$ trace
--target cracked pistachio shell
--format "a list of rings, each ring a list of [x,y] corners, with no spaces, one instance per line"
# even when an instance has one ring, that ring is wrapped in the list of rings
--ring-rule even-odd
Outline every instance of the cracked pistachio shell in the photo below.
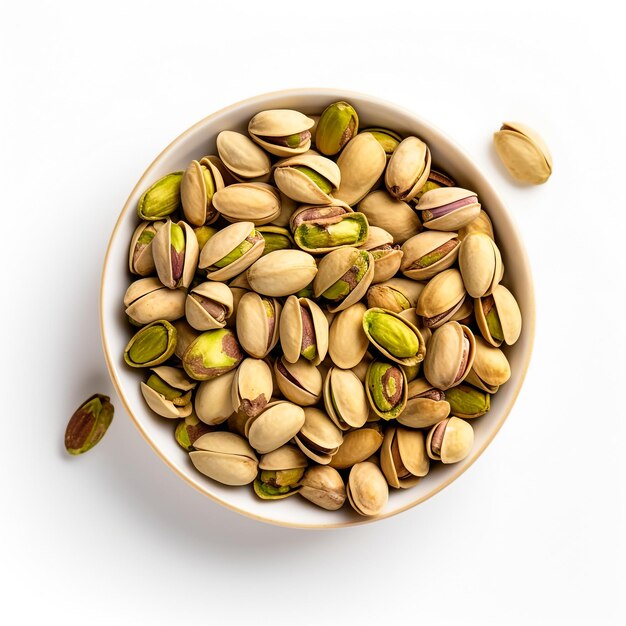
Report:
[[[201,436],[210,432],[214,432],[214,428],[203,423],[192,413],[192,414],[180,420],[176,426],[174,434],[175,440],[185,451],[190,452],[194,450],[193,443]]]
[[[360,362],[355,366],[351,369],[357,377],[361,382],[364,385],[366,380],[366,375],[369,365],[373,359],[369,353],[366,353]]]
[[[379,307],[396,313],[415,308],[419,297],[424,288],[424,284],[416,281],[402,278],[392,278],[382,283],[372,286],[368,289],[367,296],[368,308],[372,308]]]
[[[468,297],[464,300],[462,304],[454,313],[451,317],[449,321],[456,321],[469,327],[474,321],[474,300]]]
[[[204,157],[203,157],[202,161],[207,161],[211,163],[219,172],[222,177],[225,186],[227,186],[238,182],[236,178],[232,174],[226,167],[220,158],[216,155],[209,155]]]
[[[491,293],[502,278],[504,269],[500,252],[494,240],[485,234],[476,233],[467,236],[460,244],[458,253],[459,267],[466,290],[472,298],[480,298]]]
[[[314,301],[307,298],[299,298],[293,295],[288,297],[284,305],[280,320],[279,330],[281,346],[286,360],[291,363],[296,363],[301,356],[316,365],[323,361],[328,351],[329,337],[328,323],[322,310]]]
[[[362,318],[367,308],[362,302],[357,303],[343,310],[335,316],[329,330],[329,354],[333,362],[342,369],[350,369],[357,366],[362,360],[367,350],[369,342],[362,326]]]
[[[359,249],[371,251],[384,246],[393,244],[393,236],[387,231],[377,226],[369,226],[368,235],[366,240],[363,244],[359,246]]]
[[[177,332],[173,325],[165,320],[158,320],[141,328],[129,341],[124,351],[124,361],[132,367],[150,367],[166,362],[174,352],[177,340]]]
[[[257,225],[263,225],[273,221],[281,213],[280,196],[277,190],[269,184],[256,182],[232,184],[216,192],[213,198],[213,204],[220,215],[230,222],[251,222]]]
[[[214,235],[204,246],[200,255],[198,268],[207,272],[207,279],[218,281],[222,281],[236,276],[248,268],[262,255],[265,243],[263,238],[256,230],[253,222],[238,222],[225,227]]]
[[[475,350],[475,340],[474,336],[468,327],[461,325],[456,322],[448,322],[435,330],[430,341],[424,362],[424,376],[436,388],[444,391],[462,382],[471,369],[474,360]]]
[[[314,294],[316,298],[322,296],[333,303],[328,305],[328,310],[332,313],[340,312],[360,300],[365,294],[373,278],[374,270],[373,258],[370,252],[350,247],[343,247],[332,251],[324,256],[319,262],[318,271],[313,282]]]
[[[245,428],[250,445],[261,454],[265,454],[281,447],[289,441],[300,431],[305,420],[304,408],[287,401],[276,401],[270,403],[260,415],[247,421]]]
[[[391,156],[402,140],[401,136],[392,130],[384,128],[371,127],[362,130],[361,133],[369,133],[373,135],[375,139],[379,142],[385,151],[387,159],[388,161]]]
[[[455,463],[460,461],[467,457],[473,447],[474,437],[474,432],[472,426],[467,422],[457,417],[450,417],[437,424],[431,428],[427,436],[426,443],[426,449],[429,457],[434,460],[439,460],[445,464]]]
[[[185,313],[185,292],[181,290],[174,290],[166,288],[157,277],[141,278],[131,283],[124,296],[125,313],[135,324],[144,325],[162,319],[170,322],[181,318]]]
[[[349,475],[347,489],[347,496],[350,503],[357,513],[364,516],[373,516],[379,514],[384,508],[388,501],[388,484],[380,468],[373,462],[367,461],[355,464],[352,468]]]
[[[232,293],[228,286],[223,283],[208,281],[193,288],[186,296],[185,309],[186,318],[192,327],[201,331],[224,327],[233,310],[233,298]]]
[[[294,200],[285,195],[282,191],[278,190],[280,198],[281,210],[279,215],[275,218],[273,220],[271,225],[286,228],[288,227],[291,216],[299,206]]]
[[[414,198],[427,181],[430,172],[431,162],[431,156],[429,148],[423,141],[416,137],[411,136],[404,139],[397,147],[390,158],[385,175],[385,185],[392,196],[400,200],[410,200]]]
[[[425,352],[425,342],[419,330],[407,320],[395,313],[381,308],[370,308],[364,314],[362,322],[364,331],[370,342],[380,352],[389,359],[405,366],[413,366],[423,361]]]
[[[279,161],[274,167],[274,181],[278,188],[291,199],[304,204],[321,205],[331,204],[333,200],[330,194],[335,192],[339,186],[341,175],[338,165],[329,159],[314,153],[307,153]]]
[[[533,130],[524,124],[517,122],[504,122],[499,130],[494,135],[494,145],[498,155],[509,172],[515,179],[521,182],[533,184],[541,184],[546,182],[552,173],[552,157],[544,140]]]
[[[199,252],[198,241],[192,228],[185,222],[181,221],[174,223],[168,219],[155,235],[152,242],[152,252],[157,273],[160,280],[165,286],[172,289],[180,287],[188,288],[194,277],[198,264]]]
[[[412,428],[427,428],[446,418],[450,413],[450,405],[445,399],[445,393],[441,390],[437,389],[424,378],[420,378],[410,382],[408,386],[408,400],[405,410],[398,416],[397,420],[400,424]]]
[[[404,253],[400,269],[405,276],[415,280],[428,280],[440,272],[450,267],[456,262],[459,252],[459,240],[456,232],[436,231],[424,231],[406,240],[401,248]]]
[[[263,359],[245,358],[236,371],[232,386],[232,406],[237,413],[244,414],[249,418],[258,416],[264,409],[272,397],[273,386],[271,369]]]
[[[495,240],[494,229],[491,220],[486,212],[481,209],[479,215],[472,221],[458,231],[459,240],[461,241],[470,234],[475,233],[483,233]]]
[[[346,469],[366,460],[376,453],[383,443],[383,436],[379,430],[375,428],[364,427],[344,433],[343,440],[336,453],[332,458],[329,465],[337,469]]]
[[[177,333],[177,340],[174,354],[178,359],[182,360],[184,353],[190,344],[198,337],[200,333],[191,327],[184,317],[171,322]]]
[[[333,196],[351,206],[355,205],[369,193],[376,183],[383,172],[387,161],[385,151],[381,145],[371,133],[361,133],[352,139],[344,148],[337,161],[337,165],[341,173],[341,183]]]
[[[368,401],[363,384],[356,374],[351,370],[346,370],[331,366],[325,377],[323,390],[324,404],[327,412],[332,421],[342,430],[362,427],[366,422],[369,408]]]
[[[358,210],[366,215],[370,226],[376,226],[385,230],[392,235],[394,243],[401,244],[411,237],[422,231],[422,225],[418,215],[407,203],[393,198],[386,190],[375,190],[362,199],[358,206]]]
[[[155,266],[152,251],[152,243],[154,236],[159,229],[166,223],[162,221],[142,221],[135,230],[131,239],[129,251],[129,269],[131,273],[143,276],[149,276],[155,272]]]
[[[295,110],[283,109],[262,111],[254,116],[250,121],[248,127],[248,132],[253,141],[275,156],[286,157],[303,153],[309,150],[311,146],[311,134],[310,130],[315,124],[314,120]]]
[[[346,492],[344,483],[342,477],[336,469],[328,466],[315,465],[307,469],[301,481],[300,495],[316,505],[327,510],[339,510],[343,505],[346,498]]]
[[[511,375],[510,365],[506,356],[499,348],[490,345],[480,337],[476,337],[475,357],[472,368],[467,377],[466,382],[478,388],[493,394],[498,390],[499,386],[507,382]]]
[[[344,101],[340,101],[328,105],[321,115],[316,128],[316,147],[323,154],[329,156],[339,153],[342,149],[358,132],[359,120],[356,110],[348,103]]]
[[[276,380],[278,387],[285,398],[302,406],[308,406],[316,404],[320,400],[322,393],[322,377],[320,372],[315,365],[303,358],[299,359],[296,363],[289,363],[283,356],[275,360],[274,369]]]
[[[304,409],[305,416],[305,420],[300,431],[295,437],[296,444],[305,455],[314,461],[322,465],[326,465],[331,461],[332,457],[337,451],[343,440],[343,435],[341,431],[324,412],[316,408],[308,407]]]
[[[183,356],[182,362],[185,370],[189,376],[195,380],[207,380],[222,375],[238,366],[243,357],[240,346],[234,333],[228,329],[216,329],[203,332],[189,346]]]
[[[152,221],[157,220],[161,220],[176,211],[180,206],[180,189],[183,172],[175,172],[167,175],[152,184],[143,194],[138,203],[138,215],[140,219]]]
[[[381,361],[372,361],[368,366],[365,383],[366,393],[370,406],[374,413],[381,418],[387,420],[396,418],[405,408],[407,401],[407,384],[406,373],[398,364]]]
[[[196,391],[194,406],[197,417],[204,423],[210,425],[217,425],[223,423],[233,414],[234,410],[232,399],[232,388],[236,371],[233,370],[218,377],[200,383]]]
[[[296,250],[277,250],[266,255],[259,259],[248,269],[247,276],[250,287],[255,291],[261,294],[274,297],[281,297],[291,295],[307,287],[317,274],[318,270],[314,257],[304,251]]]
[[[424,228],[441,231],[455,231],[469,224],[479,216],[481,207],[475,192],[466,189],[455,187],[442,187],[425,193],[420,199],[416,208],[420,211]]]
[[[487,413],[490,409],[490,394],[468,384],[460,384],[446,392],[446,396],[447,400],[450,405],[450,411],[452,415],[465,419],[471,419],[479,417]]]
[[[188,379],[180,369],[168,366],[151,368],[153,375],[146,382],[141,381],[140,386],[143,397],[150,408],[160,416],[172,419],[188,417],[192,412],[191,393],[186,393],[194,389],[197,383]],[[153,376],[157,379],[152,383]]]
[[[457,185],[454,180],[446,174],[442,172],[431,169],[426,182],[413,199],[413,202],[417,203],[423,194],[430,190],[442,187],[453,187]]]
[[[204,434],[194,442],[194,451],[190,452],[190,458],[196,469],[207,476],[223,484],[236,486],[252,483],[256,477],[258,468],[258,460],[253,450],[245,439],[236,434],[222,431]]]
[[[522,318],[520,308],[513,294],[503,285],[497,285],[489,296],[474,300],[474,311],[478,327],[486,341],[495,347],[499,347],[503,342],[512,346],[519,338],[522,328]]]
[[[259,461],[259,469],[269,470],[274,471],[287,470],[295,468],[306,468],[308,465],[307,457],[297,448],[293,445],[285,444],[277,449],[263,455]]]
[[[236,179],[242,182],[253,181],[266,183],[270,176],[271,162],[269,156],[247,136],[233,131],[226,130],[219,133],[216,141],[219,157],[223,164]]]
[[[466,295],[461,273],[456,269],[452,268],[443,271],[433,277],[426,285],[419,296],[416,307],[416,313],[424,318],[424,327],[436,328],[447,322],[462,305]]]
[[[258,232],[262,235],[265,241],[263,256],[277,250],[288,249],[293,249],[295,245],[290,231],[285,228],[271,225],[267,225],[257,228]]]
[[[372,283],[381,283],[393,278],[400,268],[403,253],[398,244],[394,245],[393,240],[393,236],[382,228],[370,226],[367,241],[358,248],[370,251],[374,260],[374,275]]]
[[[380,463],[382,471],[389,485],[395,488],[409,488],[418,483],[420,478],[428,474],[430,462],[426,449],[425,437],[423,431],[391,426],[386,430],[380,453]]]
[[[248,354],[258,359],[266,357],[276,344],[279,337],[279,322],[281,314],[281,305],[277,299],[260,296],[257,292],[249,291],[242,296],[237,307],[236,330],[241,345]]]
[[[180,191],[183,210],[186,222],[194,226],[201,226],[212,223],[217,219],[218,215],[212,201],[215,193],[219,190],[224,188],[224,182],[220,172],[207,158],[200,161],[192,160],[182,178]]]

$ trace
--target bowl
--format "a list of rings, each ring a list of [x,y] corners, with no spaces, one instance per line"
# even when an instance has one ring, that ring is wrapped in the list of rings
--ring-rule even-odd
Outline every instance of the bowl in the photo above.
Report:
[[[440,130],[408,110],[372,96],[335,89],[296,89],[260,95],[232,105],[208,116],[177,137],[151,164],[140,179],[123,207],[110,239],[103,267],[100,300],[101,332],[106,362],[114,385],[128,413],[145,439],[166,464],[186,482],[211,499],[235,511],[255,519],[280,525],[307,528],[325,528],[354,525],[379,520],[409,509],[431,497],[456,479],[475,462],[492,440],[508,416],[522,385],[531,356],[535,322],[534,294],[530,268],[521,238],[503,202],[471,158]],[[346,504],[340,511],[326,511],[297,496],[278,501],[264,501],[256,497],[251,488],[229,487],[213,481],[198,472],[173,437],[173,422],[151,412],[144,402],[139,385],[141,374],[123,363],[123,352],[130,335],[122,304],[124,293],[131,279],[127,264],[129,242],[137,223],[136,209],[139,198],[146,188],[169,172],[184,169],[192,159],[215,152],[215,138],[219,131],[226,129],[245,131],[249,119],[258,112],[266,109],[291,108],[310,114],[320,113],[330,102],[346,99],[357,109],[362,129],[368,126],[389,127],[405,135],[418,135],[431,148],[433,163],[446,171],[462,186],[476,191],[483,206],[491,217],[502,253],[506,271],[504,282],[516,296],[523,315],[523,330],[518,342],[505,350],[511,364],[512,376],[492,399],[492,408],[486,415],[474,421],[475,443],[469,457],[454,465],[437,464],[415,487],[404,490],[391,489],[388,504],[380,515],[369,519],[358,515]]]

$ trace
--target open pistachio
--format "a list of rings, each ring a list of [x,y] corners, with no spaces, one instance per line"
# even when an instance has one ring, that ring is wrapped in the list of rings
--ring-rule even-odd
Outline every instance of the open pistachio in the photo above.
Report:
[[[262,236],[265,242],[263,253],[263,256],[277,250],[290,249],[294,247],[294,242],[290,232],[285,228],[280,227],[278,226],[266,225],[264,226],[260,226],[257,230]]]
[[[207,425],[201,422],[194,413],[180,420],[176,426],[174,436],[176,441],[185,451],[190,452],[194,449],[193,445],[196,440],[203,435],[214,430],[211,426]]]
[[[193,231],[189,225],[182,221],[175,223],[168,219],[164,226],[158,230],[152,241],[152,249],[156,270],[160,280],[165,286],[172,289],[180,287],[188,288],[193,278],[198,264],[199,250],[197,240]]]
[[[316,505],[327,510],[337,510],[343,506],[346,498],[346,492],[343,480],[337,470],[328,466],[315,465],[308,468],[300,482],[301,486],[300,495]]]
[[[138,204],[138,215],[140,219],[150,221],[161,220],[174,212],[179,208],[181,203],[180,194],[181,181],[183,176],[183,172],[175,172],[165,176],[157,181],[144,192],[141,197]]]
[[[150,408],[161,416],[172,419],[190,416],[192,412],[192,391],[197,383],[188,379],[180,369],[166,366],[151,368],[152,373],[145,382],[140,384],[143,397]]]
[[[348,478],[347,495],[349,502],[357,513],[364,516],[371,516],[376,515],[382,511],[386,505],[388,500],[388,487],[386,479],[378,466],[374,463],[367,461],[353,465]]]
[[[467,422],[457,417],[451,417],[443,420],[432,427],[428,434],[426,441],[426,450],[430,458],[434,460],[439,460],[445,464],[455,463],[460,461],[467,457],[473,447],[474,437],[473,427]]]
[[[272,397],[273,386],[271,369],[264,360],[248,358],[242,361],[236,372],[232,386],[232,405],[236,412],[245,414],[248,418],[257,416],[262,412]]]
[[[430,341],[424,362],[424,374],[427,380],[436,388],[444,391],[457,385],[465,379],[473,364],[475,351],[475,339],[470,329],[455,322],[449,322],[436,329]]]
[[[362,326],[362,318],[367,308],[363,303],[357,302],[336,315],[330,327],[329,336],[329,353],[332,360],[337,366],[343,369],[351,369],[361,362],[367,350],[369,343]]]
[[[369,308],[379,307],[396,313],[415,308],[420,294],[424,287],[424,284],[416,281],[399,278],[393,278],[382,283],[370,287],[367,292],[367,302]]]
[[[325,377],[323,390],[324,404],[327,412],[332,421],[342,430],[346,430],[350,428],[359,428],[365,424],[369,408],[368,402],[364,387],[357,375],[352,370],[344,370],[337,367],[331,367]]]
[[[260,474],[254,482],[254,492],[262,499],[282,499],[297,493],[300,488],[300,483],[308,463],[305,455],[296,448],[289,445],[284,445],[279,448],[261,456],[259,463]]]
[[[496,285],[491,294],[485,297],[476,299],[474,305],[474,311],[477,323],[483,337],[493,346],[498,347],[504,342],[508,345],[514,344],[520,337],[522,326],[522,318],[518,303],[510,291],[502,285]]]
[[[541,184],[546,182],[552,173],[552,158],[545,142],[536,132],[524,124],[517,122],[504,122],[498,132],[494,133],[494,145],[498,155],[513,178],[521,182],[533,184]]]
[[[124,352],[124,359],[127,364],[135,368],[150,367],[164,363],[174,352],[177,339],[177,331],[167,320],[158,320],[141,328],[129,341]]]
[[[354,108],[346,102],[340,101],[328,105],[321,115],[317,125],[315,138],[316,148],[323,154],[329,156],[339,153],[342,149],[358,132],[359,120],[358,116]]]
[[[413,201],[417,203],[423,194],[430,190],[445,187],[453,187],[457,185],[454,180],[446,174],[442,172],[431,169],[426,182],[413,199]]]
[[[294,294],[308,286],[317,274],[318,270],[314,257],[302,250],[277,250],[266,255],[255,262],[248,270],[247,277],[250,287],[259,293],[267,296],[280,297]]]
[[[472,298],[480,298],[491,293],[502,278],[504,271],[501,255],[499,249],[492,238],[485,234],[477,233],[466,236],[459,247],[458,257],[460,270],[466,290]]]
[[[343,440],[336,453],[332,458],[329,465],[337,469],[346,469],[366,460],[376,453],[383,443],[383,436],[379,428],[374,427],[365,427],[350,431],[344,434]]]
[[[429,148],[423,141],[416,137],[411,136],[404,139],[396,148],[391,157],[385,173],[385,183],[390,195],[400,200],[410,200],[414,198],[427,181],[431,165],[431,156]]]
[[[462,418],[467,419],[479,417],[487,413],[490,409],[490,394],[484,391],[467,384],[461,384],[446,391],[446,399],[450,406],[450,411],[452,415]]]
[[[461,274],[457,269],[452,268],[443,271],[434,276],[426,285],[419,296],[416,307],[417,314],[422,316],[424,326],[434,329],[449,321],[462,305],[466,297],[466,294]]]
[[[225,186],[227,186],[238,182],[236,178],[233,175],[228,169],[220,158],[216,155],[210,155],[203,157],[202,161],[208,161],[218,170],[222,177]]]
[[[236,374],[236,370],[232,370],[220,376],[204,381],[199,384],[195,395],[194,407],[198,418],[207,425],[217,425],[223,423],[233,414],[234,410],[232,398],[232,390],[234,379]]]
[[[322,396],[322,377],[320,372],[314,365],[304,358],[299,359],[296,363],[290,363],[283,356],[275,360],[274,368],[277,385],[283,395],[289,400],[303,406],[308,406],[316,404]]]
[[[216,142],[219,156],[223,164],[235,178],[241,182],[267,182],[270,176],[271,162],[267,154],[247,136],[233,131],[223,131],[218,134]]]
[[[339,186],[341,178],[339,167],[334,161],[313,153],[307,153],[279,161],[275,166],[274,173],[274,180],[278,188],[287,196],[298,202],[315,205],[324,205],[332,203],[331,195]]]
[[[386,190],[375,190],[362,199],[358,206],[358,210],[366,215],[370,226],[376,226],[383,229],[392,235],[394,243],[400,244],[422,231],[422,225],[418,215],[406,202],[393,198]]]
[[[268,404],[263,412],[255,418],[248,419],[245,425],[245,431],[251,446],[255,448],[260,454],[265,454],[281,447],[294,437],[300,431],[305,420],[304,408],[287,401],[276,401]]]
[[[279,216],[281,211],[280,196],[276,189],[269,184],[257,182],[249,182],[230,185],[216,192],[213,198],[214,207],[228,222],[251,222],[257,226],[269,223]]]
[[[277,343],[279,335],[279,322],[281,314],[281,306],[278,299],[262,296],[250,290],[242,296],[238,304],[236,324],[237,334],[242,347],[247,353],[256,358],[265,358]]]
[[[368,237],[363,245],[359,246],[360,249],[369,251],[372,255],[374,262],[374,274],[372,283],[380,283],[391,279],[400,269],[403,253],[398,244],[394,245],[392,235],[380,227],[369,227]]]
[[[137,274],[143,276],[149,276],[154,273],[155,267],[152,249],[152,241],[157,231],[163,226],[164,222],[160,221],[143,221],[138,226],[132,236],[129,253],[129,269],[131,273]]]
[[[426,449],[425,437],[422,431],[390,426],[386,431],[380,454],[381,469],[390,486],[397,488],[406,488],[414,486],[420,479],[428,473],[430,466],[430,461]]]
[[[253,450],[243,437],[229,432],[218,431],[205,434],[194,441],[194,451],[190,452],[190,458],[195,467],[206,476],[226,485],[243,485],[251,483],[257,476],[258,460]]]
[[[375,127],[371,127],[362,130],[361,132],[372,134],[376,140],[380,143],[384,150],[388,161],[391,156],[402,140],[401,136],[397,133],[389,129]]]
[[[455,231],[465,226],[478,217],[481,207],[475,192],[455,187],[442,187],[425,193],[420,199],[417,208],[421,213],[422,222],[425,228],[442,231]]]
[[[480,389],[492,394],[498,391],[499,386],[507,382],[511,375],[510,365],[504,353],[498,348],[490,345],[480,337],[476,337],[475,356],[472,368],[466,378],[466,382]]]
[[[140,279],[131,283],[124,296],[125,313],[134,324],[143,325],[162,319],[169,321],[173,321],[182,317],[185,313],[185,291],[177,289],[173,290],[166,287],[155,277]]]
[[[183,366],[188,375],[195,380],[207,380],[222,375],[238,366],[243,357],[237,338],[229,329],[217,329],[204,332],[195,340],[189,346],[183,357]]]
[[[295,437],[295,442],[303,453],[308,457],[321,465],[325,465],[329,463],[341,444],[343,439],[342,433],[324,412],[316,408],[308,407],[304,409],[305,416],[305,420],[300,431]]]
[[[208,330],[224,327],[233,310],[233,298],[232,293],[228,286],[223,283],[210,281],[202,283],[191,290],[186,297],[185,310],[186,318],[193,328],[200,330]]]
[[[302,357],[317,365],[323,361],[326,356],[328,348],[328,323],[323,312],[315,302],[307,298],[299,298],[293,295],[286,300],[280,319],[279,331],[281,346],[286,360],[291,363],[295,363]]]
[[[65,448],[69,454],[76,455],[86,452],[95,446],[103,437],[111,423],[114,413],[114,408],[108,396],[100,394],[95,394],[89,398],[74,412],[67,425],[64,440]]]
[[[494,229],[490,218],[486,212],[481,209],[479,215],[467,225],[458,230],[459,241],[462,240],[469,235],[473,233],[483,233],[495,240]]]
[[[311,134],[310,130],[315,124],[314,120],[295,110],[283,109],[262,111],[254,116],[249,122],[248,129],[251,138],[264,149],[275,156],[284,157],[303,153],[311,148]]]
[[[456,232],[436,231],[424,231],[408,239],[402,246],[403,256],[400,268],[404,275],[415,280],[428,280],[440,272],[452,266],[457,259],[459,251],[459,240]]]
[[[424,378],[419,378],[408,383],[408,399],[405,410],[397,417],[397,421],[402,425],[413,428],[424,428],[429,427],[447,417],[450,413],[450,405],[447,401],[446,394],[441,390],[436,388]]]
[[[407,401],[407,387],[406,374],[398,365],[382,361],[372,361],[368,367],[366,375],[366,394],[371,407],[376,415],[386,420],[396,418],[405,408]]]
[[[220,171],[208,159],[204,158],[200,161],[193,160],[186,169],[182,178],[180,192],[184,216],[189,224],[196,226],[213,223],[219,216],[212,203],[215,192],[224,188],[224,182]]]

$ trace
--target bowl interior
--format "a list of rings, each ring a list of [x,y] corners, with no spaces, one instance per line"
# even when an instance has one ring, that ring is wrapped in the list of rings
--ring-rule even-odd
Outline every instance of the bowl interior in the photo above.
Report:
[[[148,168],[127,200],[111,237],[104,265],[101,290],[101,330],[105,354],[111,377],[128,412],[143,435],[160,457],[180,476],[201,492],[228,507],[255,518],[278,524],[306,527],[327,527],[357,524],[393,515],[425,500],[453,481],[478,458],[505,420],[521,387],[531,354],[534,331],[534,299],[530,269],[520,237],[503,203],[470,158],[444,134],[411,112],[387,102],[361,94],[337,90],[302,89],[262,95],[228,107],[202,120],[171,143]],[[138,385],[142,375],[124,365],[122,355],[130,334],[122,303],[125,290],[133,278],[127,268],[128,246],[137,223],[136,208],[139,197],[148,186],[169,172],[184,169],[190,160],[216,153],[215,138],[218,132],[225,129],[245,131],[248,119],[261,110],[277,108],[293,108],[309,114],[320,113],[330,102],[347,99],[358,110],[361,128],[369,126],[389,127],[405,135],[413,134],[422,138],[431,148],[434,168],[440,167],[454,177],[459,185],[476,191],[483,206],[491,217],[506,268],[503,282],[515,295],[521,308],[524,324],[520,339],[514,346],[505,349],[512,371],[511,379],[493,398],[491,412],[472,422],[475,432],[475,443],[471,454],[459,464],[445,466],[439,464],[415,487],[405,490],[391,490],[388,505],[381,515],[375,518],[361,518],[346,505],[341,511],[329,512],[316,507],[298,496],[279,501],[262,501],[254,495],[251,488],[231,488],[212,481],[195,470],[187,455],[173,439],[174,423],[151,412],[145,404]]]

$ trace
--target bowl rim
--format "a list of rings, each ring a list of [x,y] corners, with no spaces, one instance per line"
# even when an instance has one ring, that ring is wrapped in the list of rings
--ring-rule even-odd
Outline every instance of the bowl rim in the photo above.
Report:
[[[283,527],[306,529],[326,529],[350,527],[374,522],[389,518],[404,512],[431,498],[456,480],[480,458],[502,427],[515,403],[523,385],[534,349],[536,318],[536,306],[533,276],[525,245],[515,221],[498,192],[473,159],[459,144],[437,126],[405,107],[382,98],[361,92],[341,88],[321,87],[305,87],[278,90],[255,95],[220,108],[195,123],[172,140],[149,164],[129,194],[119,214],[109,238],[102,267],[99,296],[99,321],[101,340],[108,372],[114,387],[127,413],[142,436],[153,450],[172,471],[198,492],[230,510],[255,520]],[[201,126],[234,109],[270,98],[303,96],[306,95],[324,95],[341,100],[364,99],[375,105],[401,111],[421,125],[428,127],[446,139],[474,168],[473,176],[479,176],[483,185],[487,186],[501,205],[505,208],[513,234],[521,243],[521,255],[518,259],[528,276],[529,289],[527,294],[529,314],[524,320],[525,330],[528,334],[528,348],[523,362],[518,384],[512,393],[508,402],[503,408],[501,418],[494,424],[493,429],[481,447],[475,451],[469,463],[461,466],[443,481],[428,492],[407,504],[379,515],[346,521],[314,524],[281,521],[254,513],[223,500],[218,496],[202,489],[194,483],[168,459],[134,415],[115,370],[106,335],[104,317],[104,291],[112,244],[129,208],[130,201],[138,190],[144,187],[144,182],[154,165],[160,160],[176,145]]]

